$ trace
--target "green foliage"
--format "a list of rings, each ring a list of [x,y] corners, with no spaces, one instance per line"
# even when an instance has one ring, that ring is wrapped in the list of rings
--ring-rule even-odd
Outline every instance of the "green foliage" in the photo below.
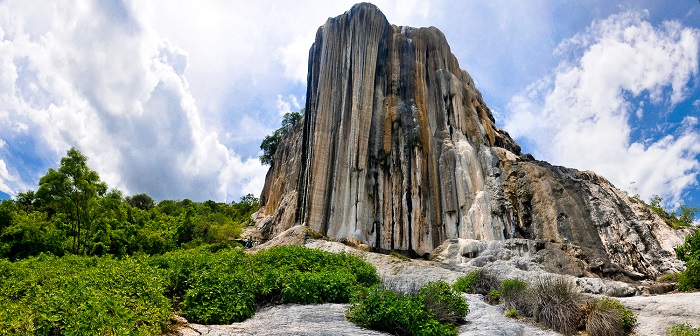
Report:
[[[261,163],[265,165],[273,165],[274,156],[280,141],[291,129],[294,125],[302,119],[304,111],[303,109],[299,112],[291,112],[284,115],[281,127],[274,131],[272,135],[269,135],[264,138],[259,148],[263,150],[263,154],[259,157]]]
[[[686,263],[686,270],[678,275],[678,289],[682,291],[691,291],[700,289],[700,230],[696,229],[691,235],[687,235],[683,244],[675,248],[676,255],[678,259]]]
[[[352,322],[362,327],[391,333],[397,335],[457,335],[457,326],[449,321],[463,318],[468,311],[468,306],[459,295],[451,290],[448,284],[441,282],[435,282],[424,286],[416,295],[408,295],[397,293],[374,286],[355,295],[347,312],[346,317]],[[440,319],[446,321],[441,323]]]
[[[651,210],[661,217],[668,225],[675,229],[678,229],[684,227],[692,226],[696,216],[700,211],[700,207],[694,207],[681,204],[678,208],[678,212],[674,211],[668,211],[662,206],[663,198],[658,195],[653,195],[648,206],[650,210]]]
[[[391,256],[398,259],[405,261],[410,261],[412,260],[408,257],[395,251],[392,251],[388,254]]]
[[[483,269],[478,269],[467,274],[457,279],[453,285],[454,291],[461,292],[478,294],[487,295],[492,290],[498,288],[498,279],[488,271]]]
[[[527,286],[527,290],[522,292],[526,297],[527,306],[521,312],[526,316],[531,317],[538,321],[559,332],[569,335],[574,333],[579,323],[579,308],[582,302],[582,297],[568,280],[560,277],[547,276],[538,278],[534,280]]]
[[[637,315],[625,307],[617,300],[606,297],[600,297],[600,298],[586,304],[581,308],[582,318],[581,323],[585,324],[585,329],[588,335],[596,336],[597,335],[626,335],[632,332],[637,323]]]
[[[505,316],[506,317],[515,319],[519,318],[520,314],[519,316],[518,310],[514,309],[510,309],[506,311]]]
[[[423,302],[424,306],[428,311],[432,318],[440,322],[445,322],[455,324],[463,322],[465,316],[469,313],[469,308],[466,302],[459,293],[455,291],[444,281],[429,282],[418,291],[417,295]]]
[[[527,287],[527,283],[519,279],[504,279],[501,284],[500,295],[505,307],[508,309],[512,309],[525,311],[527,309],[528,303],[527,293],[525,291]]]
[[[131,197],[126,197],[126,202],[131,206],[143,210],[149,210],[155,206],[155,201],[151,197],[146,194],[138,194]]]
[[[276,247],[247,256],[241,249],[230,249],[226,248],[213,252],[214,245],[207,245],[188,251],[179,251],[151,258],[151,264],[165,270],[168,281],[166,289],[177,307],[181,303],[182,313],[189,320],[196,323],[223,324],[241,321],[252,316],[258,303],[298,303],[302,304],[330,302],[343,303],[348,302],[353,292],[359,287],[377,284],[379,280],[374,267],[354,255],[342,253],[335,254],[297,246]]]
[[[328,302],[335,303],[347,303],[356,285],[354,276],[347,272],[337,270],[329,272],[325,271],[317,272],[293,272],[286,276],[282,281],[283,285],[281,293],[281,303],[292,303],[307,304]]]
[[[86,255],[111,255],[122,257],[137,253],[160,254],[182,247],[194,247],[204,244],[215,244],[232,242],[251,221],[251,215],[258,209],[258,201],[252,194],[241,197],[241,202],[228,204],[211,201],[199,203],[188,200],[178,201],[166,200],[154,206],[151,197],[143,194],[125,198],[119,190],[111,190],[91,200],[88,204],[89,211],[81,210],[83,214],[79,222],[75,220],[74,211],[69,208],[61,207],[57,201],[47,202],[48,189],[42,189],[41,198],[34,198],[32,192],[21,193],[15,200],[6,200],[0,203],[0,256],[12,260],[18,260],[44,252],[60,256],[68,253]],[[52,175],[60,174],[55,171]]]
[[[501,296],[499,291],[495,289],[493,290],[491,290],[485,298],[486,302],[490,304],[497,304],[500,302],[500,298]]]
[[[0,261],[0,325],[5,333],[16,334],[51,335],[60,334],[161,334],[167,327],[171,315],[170,304],[163,291],[164,278],[159,270],[145,264],[142,260],[129,258],[122,260],[107,258],[68,256],[61,258],[42,255],[17,262]]]
[[[700,336],[700,328],[693,328],[688,322],[683,324],[669,327],[666,332],[667,335],[676,336]]]
[[[700,259],[692,259],[686,262],[686,270],[678,275],[678,289],[681,291],[694,291],[700,289]]]
[[[37,201],[48,213],[50,218],[54,213],[59,212],[65,214],[70,226],[69,234],[72,238],[70,249],[71,253],[78,254],[85,254],[85,234],[90,234],[89,230],[92,222],[97,215],[97,200],[107,192],[107,185],[100,181],[99,175],[87,166],[87,158],[78,149],[72,148],[67,151],[67,157],[62,158],[58,170],[50,169],[46,175],[39,180],[39,188],[36,194]]]
[[[683,244],[675,248],[676,255],[679,260],[686,262],[690,260],[700,260],[700,230],[696,229],[693,233],[685,237],[685,240]]]
[[[453,289],[458,292],[468,293],[470,292],[470,288],[472,284],[475,280],[478,274],[477,271],[475,271],[468,273],[468,274],[457,279],[453,285]]]

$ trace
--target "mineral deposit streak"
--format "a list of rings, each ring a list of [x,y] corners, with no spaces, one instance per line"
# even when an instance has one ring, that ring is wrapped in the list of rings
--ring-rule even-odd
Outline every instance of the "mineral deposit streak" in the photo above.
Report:
[[[448,239],[502,240],[520,238],[536,241],[541,248],[557,249],[580,264],[578,273],[630,279],[650,278],[682,267],[673,257],[673,247],[682,238],[659,218],[601,177],[591,172],[554,166],[522,153],[519,145],[503,130],[496,126],[494,118],[469,74],[461,69],[442,32],[435,27],[417,28],[392,26],[374,5],[364,3],[335,18],[331,18],[318,30],[309,54],[307,97],[304,117],[282,141],[277,150],[262,193],[259,225],[269,237],[296,225],[304,225],[334,238],[354,237],[379,250],[397,250],[424,256]]]

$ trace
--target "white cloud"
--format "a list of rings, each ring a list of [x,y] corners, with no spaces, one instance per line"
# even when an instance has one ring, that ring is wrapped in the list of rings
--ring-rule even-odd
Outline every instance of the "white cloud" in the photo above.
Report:
[[[651,103],[672,108],[687,97],[688,84],[698,73],[698,49],[700,34],[699,30],[683,27],[679,22],[665,22],[659,26],[654,26],[645,20],[644,12],[625,12],[594,23],[584,32],[561,44],[556,53],[572,58],[561,63],[551,76],[535,82],[522,93],[512,99],[509,105],[510,112],[504,127],[516,138],[525,138],[536,145],[536,155],[555,163],[598,172],[623,189],[634,181],[640,195],[647,198],[653,194],[659,194],[676,202],[687,188],[696,184],[700,170],[700,133],[691,119],[674,134],[655,141],[647,139],[635,142],[631,138],[630,116],[640,113],[630,99],[648,99]]]
[[[285,97],[281,95],[277,95],[277,103],[278,115],[283,116],[288,113],[295,111],[299,111],[301,108],[299,101],[295,95],[290,94]]]
[[[55,2],[45,8],[50,24],[41,24],[30,12],[31,3],[7,1],[0,5],[0,26],[3,36],[0,47],[0,127],[10,132],[2,136],[9,143],[19,136],[26,135],[36,140],[39,151],[51,153],[51,162],[64,155],[68,147],[75,146],[90,158],[89,163],[109,185],[133,193],[146,192],[157,198],[179,198],[231,200],[256,188],[262,189],[260,182],[266,171],[256,158],[244,159],[222,144],[216,132],[202,123],[202,116],[189,90],[189,84],[184,74],[188,64],[188,53],[161,36],[147,21],[140,1],[129,4],[82,1]],[[23,168],[17,161],[6,167],[7,160],[0,160],[0,190],[14,195],[22,184],[9,172]]]

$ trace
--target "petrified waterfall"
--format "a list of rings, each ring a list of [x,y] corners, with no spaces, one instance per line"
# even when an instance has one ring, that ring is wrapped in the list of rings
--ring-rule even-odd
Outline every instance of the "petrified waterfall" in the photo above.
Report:
[[[645,278],[678,268],[671,249],[679,240],[678,235],[652,213],[596,174],[551,165],[522,154],[519,145],[498,127],[469,74],[461,69],[444,36],[437,28],[412,28],[391,25],[377,7],[360,3],[344,14],[330,19],[319,29],[309,54],[306,115],[280,143],[266,179],[258,224],[266,235],[272,236],[295,225],[305,225],[334,238],[356,238],[379,250],[400,250],[423,256],[448,239],[502,240],[520,238],[535,242],[535,248],[564,250],[569,257],[580,261],[586,273]]]

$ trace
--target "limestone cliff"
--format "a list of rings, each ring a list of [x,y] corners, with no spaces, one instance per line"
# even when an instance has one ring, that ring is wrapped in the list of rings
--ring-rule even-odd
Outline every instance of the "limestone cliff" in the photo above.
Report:
[[[437,28],[412,28],[391,25],[377,8],[370,4],[358,4],[342,15],[330,19],[319,29],[309,54],[306,113],[302,121],[285,137],[277,150],[262,193],[259,225],[268,237],[296,225],[306,225],[329,236],[357,238],[378,250],[399,250],[424,256],[448,239],[500,240],[518,238],[539,242],[533,246],[554,246],[569,251],[564,255],[578,260],[584,273],[644,278],[679,268],[672,255],[672,247],[680,241],[678,235],[644,207],[632,201],[603,178],[593,173],[553,166],[522,154],[519,145],[504,131],[498,127],[469,74],[461,69],[444,36]]]

